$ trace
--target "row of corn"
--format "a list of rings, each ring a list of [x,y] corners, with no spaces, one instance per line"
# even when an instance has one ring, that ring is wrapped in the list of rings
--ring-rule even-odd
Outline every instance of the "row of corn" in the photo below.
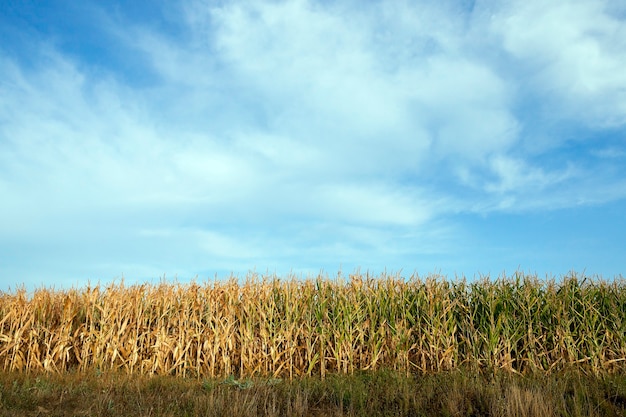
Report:
[[[626,282],[620,278],[609,281],[572,276],[544,281],[519,274],[509,278],[449,281],[433,275],[428,278],[357,274],[347,277],[304,279],[248,276],[245,280],[232,279],[198,284],[163,283],[126,286],[122,283],[60,291],[41,289],[31,294],[22,289],[11,293],[0,293],[0,369],[7,371],[93,372],[116,370],[130,373],[167,374],[194,377],[254,376],[297,377],[389,368],[408,373],[431,373],[462,368],[483,372],[546,373],[572,367],[594,374],[626,371]]]

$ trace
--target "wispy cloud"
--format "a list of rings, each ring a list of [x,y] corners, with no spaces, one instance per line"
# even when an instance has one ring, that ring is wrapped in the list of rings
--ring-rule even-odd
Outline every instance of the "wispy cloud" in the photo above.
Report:
[[[149,275],[157,271],[204,271],[254,267],[315,269],[317,265],[357,264],[402,265],[438,254],[453,253],[464,228],[454,216],[471,213],[524,213],[621,200],[626,196],[626,174],[623,163],[626,111],[626,27],[624,11],[609,2],[479,2],[413,2],[331,3],[314,1],[260,2],[253,1],[209,2],[189,0],[169,10],[170,26],[130,17],[123,10],[90,4],[81,10],[99,24],[90,43],[110,46],[106,60],[65,45],[62,30],[51,39],[32,37],[27,59],[10,48],[0,48],[0,242],[6,248],[18,241],[51,245],[60,240],[58,257],[77,263],[76,276],[99,263],[101,276],[123,273],[118,265],[129,265],[135,275]],[[98,251],[109,254],[110,260],[99,260]]]
[[[626,29],[623,12],[613,2],[603,1],[556,1],[550,3],[516,1],[507,3],[499,12],[493,24],[494,32],[502,37],[502,47],[522,68],[527,75],[527,85],[543,97],[544,110],[557,117],[582,119],[587,123],[597,126],[622,126],[626,121],[626,94],[624,90],[626,75],[620,70],[626,63]]]

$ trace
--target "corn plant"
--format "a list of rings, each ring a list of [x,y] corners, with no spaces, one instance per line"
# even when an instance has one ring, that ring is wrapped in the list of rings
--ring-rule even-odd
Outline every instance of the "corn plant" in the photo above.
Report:
[[[448,281],[439,276],[420,277],[383,274],[377,277],[356,273],[347,278],[320,276],[308,279],[248,276],[244,281],[232,279],[204,283],[141,285],[114,284],[67,290],[40,289],[29,295],[23,287],[12,293],[0,293],[0,368],[6,371],[85,372],[119,371],[134,374],[248,378],[258,376],[295,378],[315,375],[325,378],[328,373],[351,374],[358,370],[394,369],[408,374],[449,371],[462,367],[486,373],[547,373],[573,367],[594,375],[626,371],[626,284],[620,277],[610,282],[571,275],[558,280],[543,280],[519,274],[509,278]]]

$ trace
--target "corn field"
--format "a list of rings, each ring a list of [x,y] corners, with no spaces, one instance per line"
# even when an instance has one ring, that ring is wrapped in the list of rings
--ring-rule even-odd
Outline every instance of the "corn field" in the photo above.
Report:
[[[120,371],[129,373],[177,375],[186,377],[265,376],[292,378],[388,368],[408,373],[431,373],[464,368],[480,372],[549,373],[573,366],[591,374],[626,372],[626,285],[622,278],[610,282],[569,276],[557,281],[519,275],[469,283],[465,280],[449,281],[433,275],[423,280],[416,276],[406,279],[396,275],[355,274],[348,277],[305,279],[249,276],[243,281],[234,280],[184,284],[133,285],[115,284],[60,291],[41,289],[29,295],[24,289],[0,294],[0,368],[6,371],[89,372]]]

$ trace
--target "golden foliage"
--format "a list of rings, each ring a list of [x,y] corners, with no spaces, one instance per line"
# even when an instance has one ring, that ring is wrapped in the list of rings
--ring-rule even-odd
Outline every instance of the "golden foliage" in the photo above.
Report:
[[[520,276],[468,283],[464,280],[451,283],[438,277],[404,279],[398,275],[377,277],[355,274],[346,279],[321,277],[303,280],[249,276],[243,283],[233,279],[202,284],[116,285],[59,291],[40,289],[29,297],[24,288],[12,294],[0,293],[0,368],[6,371],[48,371],[52,372],[121,370],[131,373],[221,377],[226,375],[292,377],[388,368],[408,373],[429,373],[465,367],[483,372],[549,372],[573,366],[594,374],[626,371],[626,287],[621,279],[611,283],[568,277],[559,282]]]

